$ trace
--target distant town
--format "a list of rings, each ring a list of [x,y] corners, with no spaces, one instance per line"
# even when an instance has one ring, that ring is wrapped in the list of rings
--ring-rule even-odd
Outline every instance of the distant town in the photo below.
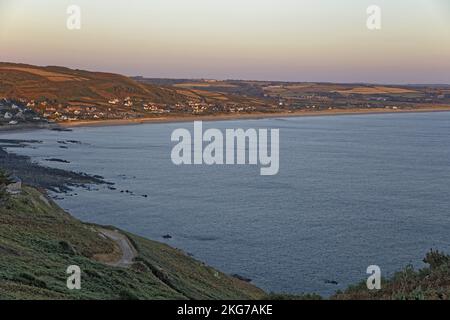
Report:
[[[260,81],[227,80],[157,79],[138,77],[131,78],[119,75],[76,70],[60,67],[40,67],[18,64],[0,63],[0,126],[11,127],[23,124],[45,124],[83,121],[120,120],[195,115],[230,115],[272,113],[303,113],[345,111],[351,112],[377,110],[395,111],[425,109],[450,109],[450,85],[382,85],[360,84],[303,83]]]
[[[252,112],[258,109],[256,107],[250,106],[231,104],[215,104],[190,101],[186,103],[178,103],[173,105],[145,102],[129,97],[122,100],[116,98],[108,101],[109,107],[93,105],[70,105],[52,104],[46,101],[38,102],[34,100],[27,100],[23,99],[15,100],[4,99],[0,100],[0,119],[1,125],[14,125],[24,122],[60,122],[86,120],[131,119],[168,114],[194,114],[235,113]]]
[[[20,123],[38,123],[36,124],[44,123],[48,123],[48,120],[46,119],[37,112],[27,107],[22,103],[18,102],[14,102],[6,99],[0,99],[0,126],[14,126]]]

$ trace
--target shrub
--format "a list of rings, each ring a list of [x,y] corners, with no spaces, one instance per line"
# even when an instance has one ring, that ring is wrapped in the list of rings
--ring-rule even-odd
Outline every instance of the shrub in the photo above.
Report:
[[[9,183],[11,183],[11,181],[9,177],[4,171],[0,170],[0,201],[6,199],[8,195],[6,188]]]
[[[63,253],[70,255],[76,255],[77,253],[77,252],[71,244],[65,241],[60,241],[59,244],[61,249]]]
[[[47,288],[47,284],[44,281],[37,278],[33,275],[25,272],[21,273],[14,279],[14,280],[23,284],[40,288]]]
[[[432,270],[440,267],[440,266],[448,264],[450,261],[450,256],[444,254],[438,251],[431,250],[426,256],[424,260],[423,261],[428,264],[429,264]]]
[[[126,289],[125,289],[119,292],[119,299],[122,300],[135,300],[133,301],[139,300],[139,297],[137,295],[130,291]]]

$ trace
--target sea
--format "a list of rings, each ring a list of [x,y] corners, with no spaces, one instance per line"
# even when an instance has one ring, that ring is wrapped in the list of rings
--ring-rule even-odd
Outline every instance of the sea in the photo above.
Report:
[[[8,151],[30,156],[32,160],[43,165],[101,176],[114,184],[113,188],[106,185],[77,188],[67,194],[51,194],[57,203],[77,218],[87,222],[109,225],[182,249],[188,254],[228,274],[239,274],[269,292],[298,294],[303,293],[316,293],[326,296],[367,279],[367,268],[372,265],[379,266],[383,277],[388,277],[410,265],[416,268],[424,267],[423,258],[431,248],[450,253],[450,112],[432,112],[301,117],[203,122],[204,129],[280,129],[279,174],[272,176],[260,176],[260,166],[244,165],[174,165],[171,159],[172,147],[171,134],[175,129],[184,128],[192,131],[193,122],[74,128],[67,132],[44,130],[4,133],[2,139],[36,139],[43,142]],[[64,163],[45,160],[51,158],[69,161]]]

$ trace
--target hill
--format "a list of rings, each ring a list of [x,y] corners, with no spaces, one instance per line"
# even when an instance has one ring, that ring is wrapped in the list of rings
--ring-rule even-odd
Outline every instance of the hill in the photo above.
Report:
[[[174,79],[156,79],[140,77],[131,78],[118,74],[88,71],[55,66],[46,67],[11,63],[0,63],[0,126],[8,127],[33,123],[45,126],[45,121],[58,122],[84,123],[88,121],[121,120],[132,120],[176,117],[184,119],[188,116],[209,116],[224,115],[236,117],[249,114],[259,116],[263,113],[283,115],[293,113],[300,115],[324,111],[363,112],[398,110],[410,111],[415,110],[450,110],[450,90],[449,86],[423,85],[414,85],[343,84],[269,81]]]
[[[222,273],[190,257],[180,250],[110,227],[83,223],[72,217],[36,189],[24,186],[20,195],[8,196],[0,187],[0,300],[9,299],[134,299],[226,299],[313,300],[320,300],[324,298],[314,294],[293,295],[277,294],[268,294],[246,282]],[[390,279],[382,279],[382,290],[368,291],[364,281],[330,297],[333,300],[450,300],[450,257],[437,251],[430,251],[423,261],[430,266],[416,271],[410,266],[397,273]],[[67,277],[66,270],[69,265],[78,265],[81,269],[81,290],[69,290],[66,285]],[[4,183],[0,175],[0,186]]]
[[[304,111],[319,111],[331,109],[341,109],[348,110],[357,109],[361,110],[380,109],[406,109],[411,110],[418,108],[450,107],[450,86],[444,85],[388,85],[359,83],[351,84],[300,82],[262,81],[232,80],[224,80],[166,79],[135,77],[137,81],[149,84],[160,85],[169,85],[176,88],[217,92],[261,99],[270,104],[276,104],[277,110]]]
[[[173,103],[186,98],[172,89],[152,85],[139,83],[125,76],[109,73],[85,71],[53,66],[43,67],[22,64],[0,63],[0,96],[10,99],[23,99],[74,104],[83,103],[97,105],[107,103],[109,99],[118,98],[123,99],[129,96],[150,100],[157,103]]]
[[[133,248],[136,256],[128,268],[113,262],[122,255],[121,246],[106,234],[114,232],[114,228],[82,223],[72,217],[35,189],[24,186],[22,194],[1,201],[0,214],[0,299],[256,299],[264,297],[264,292],[250,284],[224,274],[190,257],[181,251],[160,243],[148,240],[119,230],[116,234],[121,234]],[[81,269],[82,289],[70,291],[66,286],[67,277],[66,270],[69,265],[78,265]]]
[[[244,105],[248,110],[266,106],[263,100],[225,93],[208,91],[197,88],[185,88],[166,85],[151,84],[118,74],[88,71],[55,66],[43,67],[23,64],[5,63],[0,63],[0,98],[15,102],[18,106],[26,107],[40,114],[43,118],[58,121],[124,119],[150,117],[171,113],[184,114],[216,112],[223,112],[238,105]]]

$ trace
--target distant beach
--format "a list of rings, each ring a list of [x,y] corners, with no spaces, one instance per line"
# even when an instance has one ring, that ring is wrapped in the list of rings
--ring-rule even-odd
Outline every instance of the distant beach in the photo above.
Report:
[[[377,108],[369,109],[337,109],[318,111],[288,111],[268,113],[257,112],[253,113],[247,113],[196,115],[184,115],[176,114],[165,116],[146,117],[131,119],[85,120],[62,122],[57,122],[45,124],[37,124],[22,123],[15,125],[0,126],[0,133],[5,132],[24,131],[40,129],[65,130],[76,127],[93,127],[134,125],[156,123],[170,123],[200,121],[220,121],[249,120],[279,118],[298,117],[335,116],[378,114],[418,113],[435,112],[450,112],[450,106],[438,106],[434,107],[420,107],[412,109],[396,109]]]
[[[365,109],[353,109],[349,110],[341,109],[336,109],[320,111],[288,111],[269,113],[262,113],[230,114],[202,115],[172,115],[161,117],[154,117],[130,119],[96,120],[62,122],[57,124],[66,128],[74,127],[97,126],[115,126],[130,125],[150,123],[169,123],[180,122],[203,121],[219,121],[234,120],[257,119],[266,119],[284,117],[303,117],[326,116],[335,116],[346,115],[392,113],[394,114],[401,113],[441,112],[450,111],[450,106],[439,106],[437,107],[427,107],[412,109],[397,109],[397,110],[381,108]]]

